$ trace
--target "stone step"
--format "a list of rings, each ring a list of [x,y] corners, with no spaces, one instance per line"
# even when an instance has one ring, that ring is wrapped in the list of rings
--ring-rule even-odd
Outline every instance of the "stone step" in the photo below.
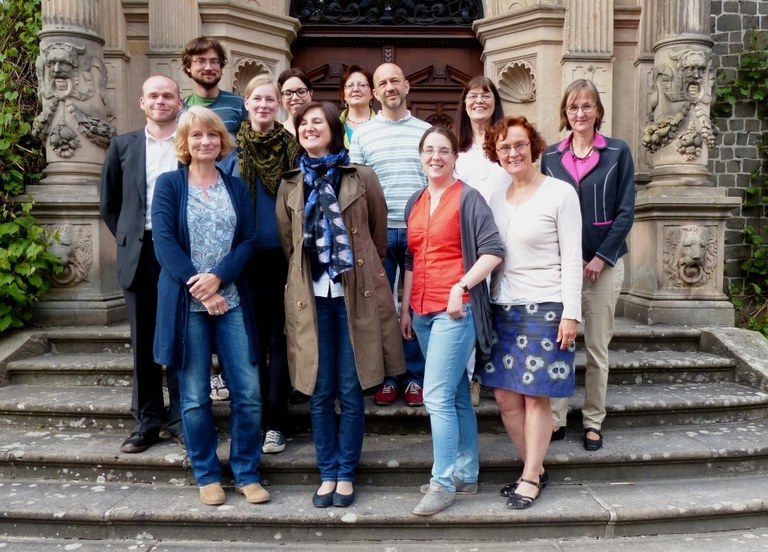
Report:
[[[768,526],[767,474],[653,481],[608,481],[578,484],[552,483],[529,510],[509,511],[495,486],[481,485],[478,495],[458,498],[455,504],[435,516],[424,518],[410,513],[421,497],[416,486],[373,487],[357,485],[357,500],[349,509],[316,509],[310,504],[315,485],[271,487],[272,501],[262,505],[250,505],[229,489],[226,505],[210,508],[199,503],[197,488],[190,486],[62,482],[31,480],[0,480],[0,501],[3,505],[0,533],[8,537],[68,538],[114,540],[143,538],[161,540],[271,542],[277,549],[316,543],[391,541],[394,535],[400,540],[453,540],[466,543],[481,541],[514,541],[545,538],[598,538],[743,529]]]
[[[37,356],[9,362],[6,369],[8,379],[12,384],[62,386],[81,385],[115,386],[124,387],[132,385],[133,357],[129,352],[116,353],[108,352],[47,353]],[[708,382],[719,382],[732,381],[735,362],[727,357],[692,351],[612,351],[610,357],[609,383],[616,385],[622,384]],[[583,375],[586,362],[586,353],[578,350],[576,355],[577,385],[583,385]]]
[[[731,382],[718,383],[698,383],[609,386],[606,407],[608,414],[604,427],[652,427],[685,424],[707,424],[768,418],[768,393]],[[52,430],[127,431],[134,425],[129,411],[131,388],[120,387],[11,385],[0,388],[0,423],[9,426],[15,425]],[[367,430],[371,433],[394,434],[429,433],[428,415],[423,407],[408,407],[398,400],[394,405],[383,407],[374,405],[372,395],[365,397]],[[476,410],[480,432],[503,432],[496,404],[486,391]],[[290,405],[291,432],[309,432],[308,404]],[[583,401],[583,389],[578,387],[570,402],[569,425],[579,427],[580,406]],[[219,429],[226,430],[229,407],[228,401],[214,401],[213,409]]]
[[[552,482],[639,481],[653,479],[668,479],[768,472],[768,420],[692,426],[673,426],[654,428],[619,428],[605,432],[605,447],[596,453],[583,450],[581,433],[568,432],[564,440],[551,443],[545,462]],[[139,454],[120,453],[119,446],[128,433],[30,430],[18,427],[8,427],[0,435],[0,479],[46,479],[95,483],[106,482],[180,484],[193,482],[185,452],[167,439]],[[358,470],[358,482],[367,486],[419,485],[428,481],[432,463],[432,442],[428,435],[384,435],[368,434],[365,439],[361,463]],[[263,455],[261,465],[264,481],[277,486],[315,483],[318,479],[313,443],[308,435],[288,436],[287,449],[283,453]],[[517,478],[521,464],[506,434],[482,433],[479,437],[482,483],[497,488]],[[228,437],[222,434],[218,453],[224,467],[228,471]]]
[[[334,541],[332,545],[335,552],[579,552],[732,552],[765,552],[768,548],[768,528],[750,528],[711,532],[704,526],[701,531],[693,533],[616,537],[612,538],[574,537],[565,538],[554,536],[523,541],[517,540],[462,540],[444,539],[435,534],[427,540],[404,540],[394,536],[378,541],[374,537],[366,541]],[[148,534],[139,534],[131,539],[121,540],[95,540],[24,537],[0,537],[0,545],[14,552],[60,552],[64,550],[75,550],[79,552],[209,552],[220,543],[174,539],[158,539]],[[265,542],[226,541],[226,549],[231,552],[275,552],[276,546],[273,540]],[[302,543],[290,547],[290,552],[327,552],[330,543],[322,542]],[[287,549],[286,544],[279,549]]]

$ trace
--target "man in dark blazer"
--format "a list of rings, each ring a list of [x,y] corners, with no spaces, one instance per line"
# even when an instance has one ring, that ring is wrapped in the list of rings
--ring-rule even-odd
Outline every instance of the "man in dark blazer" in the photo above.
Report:
[[[134,358],[132,403],[131,410],[135,423],[132,433],[121,445],[121,452],[134,453],[143,451],[160,440],[161,425],[166,422],[173,441],[183,446],[183,435],[179,402],[178,379],[173,370],[167,370],[167,381],[170,400],[167,413],[164,407],[162,366],[155,363],[153,357],[153,342],[156,321],[157,285],[160,268],[155,256],[151,228],[151,205],[156,179],[161,173],[178,168],[175,146],[176,119],[182,105],[178,84],[167,76],[155,75],[144,81],[139,105],[146,115],[146,126],[141,130],[114,137],[109,145],[101,175],[100,214],[116,240],[117,252],[116,259],[118,282],[123,289],[128,312]]]

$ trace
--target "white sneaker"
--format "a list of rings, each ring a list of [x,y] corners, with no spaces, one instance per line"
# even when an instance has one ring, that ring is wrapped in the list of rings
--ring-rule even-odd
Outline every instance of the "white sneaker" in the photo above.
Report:
[[[215,374],[211,375],[210,382],[211,389],[210,396],[212,400],[228,400],[230,395],[225,382],[224,378],[223,374]]]
[[[286,447],[286,440],[282,432],[274,430],[268,430],[265,437],[262,452],[266,454],[273,453],[278,453],[284,451]]]

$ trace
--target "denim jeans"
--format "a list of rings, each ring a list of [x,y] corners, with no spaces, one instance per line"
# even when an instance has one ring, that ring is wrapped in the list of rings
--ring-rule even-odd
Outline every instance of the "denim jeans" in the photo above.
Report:
[[[363,444],[365,416],[363,392],[360,384],[349,334],[346,306],[344,297],[332,298],[316,297],[319,360],[316,385],[309,402],[313,437],[318,465],[322,481],[354,481],[356,469],[359,463]],[[338,399],[340,414],[338,426],[336,420],[335,403]]]
[[[474,483],[478,481],[479,463],[477,440],[477,421],[471,401],[467,368],[467,363],[476,341],[476,332],[471,306],[467,303],[465,307],[466,317],[452,320],[445,312],[414,316],[413,325],[426,359],[424,386],[424,404],[429,414],[433,444],[433,464],[431,481],[451,491],[455,491],[453,476],[467,483]]]
[[[212,316],[205,312],[190,312],[184,353],[185,357],[184,364],[178,372],[185,443],[188,457],[197,483],[201,486],[221,481],[222,473],[220,464],[216,454],[218,439],[211,407],[210,388],[210,371],[212,351],[216,350],[230,393],[230,464],[234,477],[235,485],[242,486],[261,481],[259,467],[262,451],[262,442],[260,425],[261,411],[261,401],[258,366],[250,362],[248,335],[245,328],[242,307],[237,307],[220,316]]]
[[[407,249],[407,228],[388,228],[388,248],[386,256],[383,260],[383,266],[394,294],[397,288],[397,268],[399,267],[402,275],[404,271],[405,254]],[[423,386],[425,360],[417,339],[403,340],[406,372],[400,378],[403,389],[413,382]],[[398,377],[386,377],[384,383],[397,387]],[[407,304],[401,308],[410,308]]]

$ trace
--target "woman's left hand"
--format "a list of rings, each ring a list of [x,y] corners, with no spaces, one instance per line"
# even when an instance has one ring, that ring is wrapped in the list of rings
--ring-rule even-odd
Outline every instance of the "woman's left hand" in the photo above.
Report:
[[[449,292],[449,298],[446,312],[451,319],[465,318],[466,314],[463,307],[463,300],[464,290],[458,285],[454,285]]]
[[[557,341],[560,345],[560,350],[567,350],[570,345],[574,343],[577,335],[577,330],[578,322],[573,319],[561,319],[558,329]]]
[[[199,273],[192,276],[186,283],[189,288],[189,292],[194,298],[204,302],[211,298],[218,290],[221,284],[220,278],[214,274],[210,273]]]
[[[220,293],[215,293],[207,299],[202,301],[203,305],[206,307],[208,314],[213,315],[222,315],[226,313],[229,309],[229,308],[225,299]]]

